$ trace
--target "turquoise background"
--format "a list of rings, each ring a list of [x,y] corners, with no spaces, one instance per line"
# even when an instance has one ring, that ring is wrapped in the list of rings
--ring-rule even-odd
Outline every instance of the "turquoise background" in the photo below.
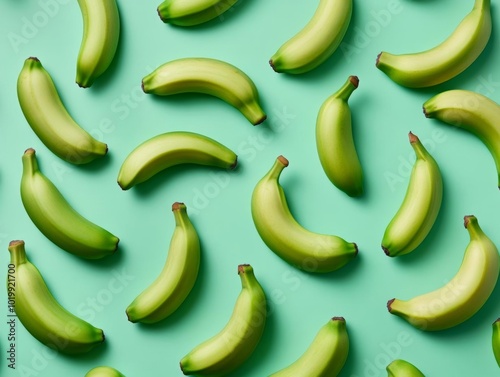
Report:
[[[499,37],[500,7],[493,1],[493,35],[484,53],[465,73],[440,86],[422,90],[400,88],[374,66],[377,54],[383,50],[401,54],[431,48],[446,38],[472,7],[473,1],[356,0],[353,18],[342,47],[322,67],[300,77],[275,74],[266,62],[279,46],[303,27],[315,11],[317,1],[242,1],[217,20],[192,29],[163,25],[156,13],[157,2],[119,1],[122,26],[120,46],[112,67],[92,88],[83,91],[74,82],[77,56],[82,34],[81,14],[76,0],[0,1],[0,219],[0,279],[6,279],[9,240],[25,239],[29,259],[38,267],[57,300],[69,310],[105,330],[106,344],[78,358],[52,353],[17,324],[17,371],[6,368],[7,301],[5,291],[0,289],[0,324],[1,376],[82,376],[96,365],[112,365],[128,376],[182,376],[177,362],[197,344],[218,332],[227,322],[240,289],[237,264],[250,263],[267,294],[271,310],[263,339],[253,355],[233,376],[265,376],[288,365],[304,352],[321,326],[332,316],[345,316],[352,346],[341,377],[386,377],[385,366],[396,357],[415,363],[427,376],[496,376],[499,370],[491,351],[491,324],[500,314],[499,287],[481,310],[469,321],[448,331],[424,334],[386,311],[386,301],[394,297],[406,299],[444,285],[459,268],[469,238],[463,226],[463,215],[475,214],[485,232],[500,246],[499,221],[500,199],[494,162],[484,145],[472,135],[424,117],[420,105],[437,92],[457,88],[475,90],[500,103],[500,60]],[[250,196],[257,181],[267,172],[280,153],[291,161],[281,180],[294,216],[304,227],[317,232],[335,234],[360,245],[359,257],[339,271],[324,275],[307,274],[289,266],[264,246],[253,225],[250,212]],[[27,216],[20,199],[21,156],[28,147],[36,148],[41,168],[79,213],[121,237],[119,253],[101,261],[84,261],[57,248],[40,233]],[[26,57],[37,56],[51,75],[67,108],[80,125],[110,146],[108,156],[86,166],[73,166],[57,158],[39,141],[26,122],[17,101],[16,80]],[[214,57],[232,63],[246,72],[256,83],[269,120],[254,128],[238,111],[218,99],[200,95],[159,98],[140,92],[141,78],[165,61],[190,56]],[[164,263],[174,223],[170,208],[173,201],[184,201],[202,242],[202,264],[198,282],[185,303],[171,318],[150,327],[127,322],[125,308],[159,273]],[[379,247],[383,232],[404,197],[414,156],[406,135],[411,130],[421,138],[440,166],[445,186],[442,209],[431,233],[413,254],[389,260]],[[184,166],[170,170],[131,190],[123,193],[115,182],[121,162],[135,146],[153,136],[172,130],[194,131],[212,137],[238,152],[240,165],[232,173],[204,167]],[[353,200],[334,187],[323,174],[315,148],[315,119],[321,103],[353,74],[360,76],[360,86],[350,99],[355,140],[365,174],[366,194]],[[35,30],[23,30],[23,25],[35,19]],[[16,34],[26,39],[21,44],[11,43]]]

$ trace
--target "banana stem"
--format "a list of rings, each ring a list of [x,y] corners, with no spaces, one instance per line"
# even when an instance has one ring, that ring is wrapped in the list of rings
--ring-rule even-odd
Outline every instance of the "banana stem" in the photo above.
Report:
[[[39,167],[37,162],[35,150],[32,148],[30,148],[25,151],[23,156],[22,158],[23,170],[23,174],[30,175],[32,175],[39,171]]]
[[[274,179],[278,180],[283,169],[288,166],[289,162],[288,161],[285,157],[280,155],[276,160],[273,166],[267,175],[268,179]]]
[[[172,209],[174,216],[176,226],[183,226],[186,222],[187,213],[185,204],[180,202],[176,202],[172,205]]]
[[[238,266],[238,274],[240,277],[242,285],[242,289],[243,288],[251,287],[255,281],[255,278],[253,268],[248,264],[243,264]]]
[[[464,225],[468,232],[471,240],[480,238],[481,237],[485,235],[479,225],[476,217],[472,215],[469,215],[464,217]]]
[[[334,97],[341,99],[347,102],[351,95],[357,88],[359,84],[359,80],[357,76],[349,76],[349,77],[342,87],[334,94]]]
[[[8,249],[11,255],[11,263],[15,265],[16,266],[18,266],[27,262],[28,261],[25,250],[25,245],[24,241],[20,240],[14,240],[9,243]]]
[[[409,132],[409,139],[410,143],[416,154],[417,158],[424,159],[428,156],[428,152],[427,151],[416,135],[411,132]]]

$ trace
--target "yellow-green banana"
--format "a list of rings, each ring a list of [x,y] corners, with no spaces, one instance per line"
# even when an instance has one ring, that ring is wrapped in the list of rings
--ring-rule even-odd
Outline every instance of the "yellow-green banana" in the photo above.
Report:
[[[350,76],[344,85],[334,94],[327,99],[320,108],[316,123],[316,141],[319,158],[324,171],[332,183],[350,196],[360,196],[363,191],[363,174],[361,165],[356,150],[352,134],[351,113],[348,103],[349,98],[353,92],[358,86],[359,82],[358,77],[354,76]]]
[[[472,11],[467,15],[448,38],[436,47],[423,52],[399,55],[395,55],[385,52],[380,53],[377,59],[376,66],[394,81],[403,86],[417,88],[433,86],[449,80],[461,73],[474,62],[485,48],[491,35],[492,25],[490,7],[490,0],[475,0]]]
[[[105,366],[102,366],[94,368],[93,369],[86,373],[85,377],[125,377],[124,375],[117,370],[111,367]]]
[[[443,187],[441,174],[437,163],[425,148],[416,135],[409,132],[410,143],[416,154],[416,160],[412,170],[408,187],[402,204],[385,231],[382,242],[382,248],[386,254],[391,257],[407,254],[416,249],[429,233],[438,215],[442,200]]]
[[[239,0],[164,0],[158,7],[158,14],[163,22],[181,26],[191,26],[201,24],[207,22],[220,16],[234,5]]]
[[[435,118],[441,121],[469,131],[481,140],[489,150],[494,159],[497,171],[497,182],[500,189],[500,128],[498,124],[500,117],[500,106],[495,102],[481,94],[465,90],[449,90],[436,95],[424,103],[423,107],[424,113],[427,118]]]
[[[475,314],[484,304],[492,293],[498,278],[500,267],[500,258],[496,246],[485,234],[480,227],[475,216],[465,216],[464,223],[470,237],[470,241],[465,251],[463,260],[460,268],[456,275],[444,286],[434,291],[416,297],[406,301],[395,299],[390,300],[387,305],[390,313],[401,317],[417,328],[428,331],[435,331],[450,328],[464,322]]]
[[[494,355],[497,363],[500,368],[500,318],[498,318],[493,324],[492,345]]]
[[[398,359],[391,362],[386,368],[388,373],[388,377],[425,377],[423,373],[417,368],[412,364],[404,360]]]
[[[46,285],[44,280],[38,269],[27,258],[24,241],[17,240],[10,242],[8,249],[10,253],[10,270],[7,285],[9,296],[14,303],[15,313],[28,332],[38,340],[49,347],[66,354],[79,354],[87,352],[104,341],[104,335],[102,330],[95,327],[72,314],[62,307],[53,296]]]
[[[236,108],[254,125],[260,124],[267,118],[259,103],[259,97],[257,89],[252,80],[242,71],[236,67],[226,62],[208,58],[184,58],[165,63],[148,75],[142,81],[142,87],[145,93],[148,93],[165,96],[181,93],[194,92],[211,95],[219,98]]]
[[[237,155],[231,150],[213,139],[197,133],[178,131],[180,132],[169,132],[154,137],[144,142],[134,149],[125,159],[120,169],[117,180],[119,185],[123,190],[127,190],[134,186],[147,180],[159,172],[175,165],[184,164],[192,164],[205,165],[229,169],[234,169],[237,164]]]
[[[26,119],[30,126],[46,147],[63,160],[76,164],[82,164],[90,162],[99,157],[104,156],[107,152],[107,145],[95,139],[75,122],[63,104],[51,77],[36,57],[30,57],[25,61],[17,82],[17,92],[20,105]]]
[[[312,70],[317,67],[325,61],[333,54],[340,44],[348,28],[351,19],[353,4],[353,0],[320,0],[317,8],[312,18],[300,32],[283,44],[271,58],[269,62],[271,66],[275,71],[280,73],[284,72],[294,74],[301,74]]]
[[[242,285],[242,289],[235,304],[231,318],[226,325],[218,334],[197,346],[180,361],[181,370],[185,375],[214,376],[220,376],[225,375],[236,369],[251,355],[261,339],[265,326],[267,314],[267,309],[265,293],[255,277],[253,269],[250,265],[238,265],[238,272]]]
[[[171,241],[165,266],[158,278],[131,303],[125,311],[130,322],[155,323],[169,316],[182,304],[192,289],[197,279],[200,261],[200,242],[196,231],[187,214],[185,204],[177,202],[172,205],[175,221],[175,229]]]
[[[21,183],[21,198],[27,213],[33,222],[44,235],[55,244],[70,253],[88,259],[98,259],[114,253],[118,246],[119,239],[106,230],[89,221],[76,212],[62,195],[55,185],[40,171],[34,149],[26,149],[22,158],[23,168]]]
[[[329,272],[339,269],[356,257],[358,251],[356,243],[350,243],[337,236],[314,233],[302,227],[294,218],[289,210],[284,191],[279,182],[280,175],[284,168],[288,166],[288,161],[284,156],[279,156],[270,170],[258,183],[254,189],[251,203],[252,217],[257,230],[262,239],[270,249],[283,259],[297,268],[311,272]]]
[[[289,366],[271,375],[270,377],[335,377],[339,374],[347,359],[349,351],[349,339],[346,327],[346,323],[344,317],[334,317],[325,324],[320,330],[305,353]]]
[[[78,0],[83,18],[83,36],[77,62],[77,66],[76,83],[81,87],[87,88],[91,86],[97,78],[103,74],[108,68],[114,57],[117,49],[120,33],[120,18],[116,0]]]

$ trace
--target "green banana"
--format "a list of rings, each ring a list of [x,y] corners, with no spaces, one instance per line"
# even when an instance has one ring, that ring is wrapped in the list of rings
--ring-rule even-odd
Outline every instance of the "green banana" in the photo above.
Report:
[[[95,327],[70,313],[59,304],[51,293],[38,269],[27,258],[24,241],[17,240],[9,243],[10,263],[9,268],[15,271],[9,276],[7,283],[8,292],[12,292],[12,299],[14,303],[15,313],[23,325],[30,334],[42,343],[58,351],[68,354],[79,354],[87,352],[104,341],[104,335],[102,330]]]
[[[125,377],[124,375],[117,370],[111,367],[105,366],[102,366],[91,369],[85,376],[86,377]]]
[[[500,368],[500,318],[498,318],[493,324],[493,325],[492,346],[494,355],[497,363]]]
[[[356,243],[349,243],[337,236],[314,233],[302,227],[294,218],[289,210],[284,191],[279,183],[279,178],[283,169],[288,166],[288,161],[284,156],[279,156],[270,170],[257,184],[252,195],[251,206],[253,221],[260,236],[269,248],[284,260],[298,268],[306,271],[323,273],[337,270],[356,257],[358,250]]]
[[[352,133],[351,118],[351,112],[348,104],[348,100],[353,92],[358,87],[359,81],[357,76],[350,76],[345,84],[334,94],[325,101],[320,108],[316,123],[316,139],[317,149],[321,164],[327,176],[334,185],[352,197],[361,195],[363,191],[363,174],[361,165],[356,151]]]
[[[481,140],[486,146],[492,155],[495,161],[497,172],[498,186],[500,189],[500,129],[498,126],[498,119],[500,119],[500,107],[497,103],[482,95],[471,91],[463,90],[449,90],[436,95],[424,103],[423,107],[424,113],[427,118],[435,118],[441,121],[469,131]]]
[[[62,102],[52,79],[39,60],[33,56],[25,60],[17,82],[17,93],[20,106],[27,121],[35,133],[50,151],[62,159],[75,164],[84,164],[92,161],[97,158],[105,155],[108,149],[107,145],[95,139],[77,124],[68,112]]]
[[[144,142],[134,149],[125,159],[120,169],[117,180],[119,185],[123,190],[127,190],[134,186],[147,180],[159,172],[175,165],[182,164],[194,164],[212,166],[227,169],[234,169],[237,164],[237,156],[234,152],[218,142],[208,137],[195,133],[178,131],[180,132],[169,132],[154,137]]]
[[[42,233],[56,245],[73,254],[88,259],[98,259],[114,253],[118,247],[119,239],[104,229],[89,221],[75,211],[52,182],[40,171],[34,149],[26,149],[22,158],[23,168],[21,183],[21,198],[27,213],[33,222]]]
[[[382,51],[377,58],[376,66],[397,84],[412,88],[419,88],[437,85],[453,78],[469,67],[478,57],[486,46],[490,37],[492,28],[490,5],[490,0],[475,0],[472,11],[468,14],[446,40],[434,48],[418,53],[395,55]]]
[[[181,26],[189,26],[198,25],[219,17],[237,3],[238,0],[164,0],[158,7],[158,14],[163,22]]]
[[[163,96],[192,92],[207,94],[220,98],[237,109],[254,125],[260,124],[267,118],[259,103],[259,97],[257,89],[252,80],[242,71],[236,67],[223,61],[207,58],[184,58],[165,63],[142,79],[142,87],[144,92]]]
[[[405,301],[393,299],[388,302],[387,306],[390,313],[401,317],[417,328],[428,331],[436,331],[451,328],[465,321],[474,315],[484,304],[492,293],[498,278],[500,267],[500,258],[496,246],[484,233],[480,227],[475,216],[465,216],[464,223],[470,237],[470,241],[465,251],[463,260],[459,270],[449,283],[436,290]]]
[[[214,376],[225,375],[236,369],[251,355],[261,339],[265,326],[267,314],[267,307],[265,293],[255,277],[253,269],[250,265],[238,265],[238,272],[242,285],[242,289],[235,304],[232,315],[228,323],[218,334],[197,346],[179,361],[181,369],[185,375]]]
[[[391,362],[387,367],[388,377],[425,377],[423,373],[417,368],[412,364],[404,360],[398,359]]]
[[[349,351],[349,339],[346,327],[346,323],[344,317],[334,317],[325,325],[320,329],[312,343],[302,356],[289,366],[271,375],[270,377],[334,377],[338,375],[343,367],[347,359]]]
[[[84,28],[82,41],[77,61],[76,83],[81,87],[86,88],[92,86],[95,80],[99,77],[107,70],[114,58],[118,45],[120,33],[120,18],[116,0],[78,0],[82,15]]]
[[[431,229],[438,215],[442,200],[443,186],[441,174],[437,163],[425,148],[416,135],[409,132],[410,143],[416,154],[416,160],[412,170],[408,187],[402,204],[385,231],[382,242],[382,248],[386,254],[391,257],[407,254],[416,249],[425,238]]]
[[[169,316],[182,304],[192,289],[197,279],[200,261],[200,242],[196,231],[187,214],[185,204],[177,202],[172,205],[176,225],[171,241],[167,259],[164,267],[159,277],[130,304],[126,310],[127,318],[132,322],[155,323]]]
[[[274,71],[281,73],[301,74],[310,71],[314,69],[324,62],[333,54],[340,44],[349,26],[352,14],[353,4],[353,0],[320,0],[317,8],[312,18],[300,32],[283,44],[271,58],[269,62]]]

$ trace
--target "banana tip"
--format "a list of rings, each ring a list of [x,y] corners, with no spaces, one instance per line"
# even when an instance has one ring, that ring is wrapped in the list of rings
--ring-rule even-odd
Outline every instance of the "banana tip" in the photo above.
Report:
[[[412,144],[418,142],[419,140],[419,138],[414,134],[410,131],[408,135],[410,143]]]
[[[357,88],[358,88],[359,84],[359,80],[358,76],[351,75],[349,78],[349,80],[354,87]]]
[[[36,149],[30,148],[29,148],[25,150],[24,153],[26,155],[34,155],[36,153],[35,150]]]
[[[494,324],[499,323],[500,321],[500,317],[496,319],[493,323]]]
[[[356,243],[353,243],[354,249],[355,247],[355,252],[354,254],[356,257],[359,252],[359,249]]]
[[[26,243],[22,240],[13,240],[9,242],[9,247],[12,247],[20,245],[24,245]]]
[[[234,163],[230,165],[229,169],[231,170],[235,169],[238,164],[238,158],[236,155]]]
[[[379,66],[380,58],[383,52],[381,52],[377,55],[376,62],[376,67],[377,67]]]
[[[382,248],[385,254],[390,257],[391,256],[390,253],[389,249],[386,247],[382,246]]]
[[[340,321],[345,322],[345,318],[340,316],[341,317],[332,317],[332,319],[330,320],[335,321]]]
[[[252,124],[255,126],[258,125],[262,123],[267,119],[267,116],[268,115],[264,114]]]
[[[473,215],[467,215],[465,216],[464,217],[464,227],[467,229],[468,226],[473,219],[475,219],[475,216]]]
[[[244,273],[250,268],[251,268],[250,264],[242,264],[238,265],[238,274],[243,273]]]
[[[181,202],[176,202],[172,204],[172,211],[176,211],[181,209],[186,208],[185,204]]]
[[[392,308],[391,306],[392,304],[395,300],[395,298],[392,299],[387,302],[387,308],[390,314],[392,312]]]
[[[425,106],[423,106],[422,109],[423,109],[423,113],[426,118],[430,118],[430,117]]]
[[[36,57],[29,57],[28,60],[32,60],[36,62],[40,63],[40,60]]]
[[[286,168],[289,164],[289,161],[283,156],[281,155],[277,158]]]
[[[144,87],[144,80],[142,80],[141,83],[141,88],[144,93],[146,93],[146,91]]]

